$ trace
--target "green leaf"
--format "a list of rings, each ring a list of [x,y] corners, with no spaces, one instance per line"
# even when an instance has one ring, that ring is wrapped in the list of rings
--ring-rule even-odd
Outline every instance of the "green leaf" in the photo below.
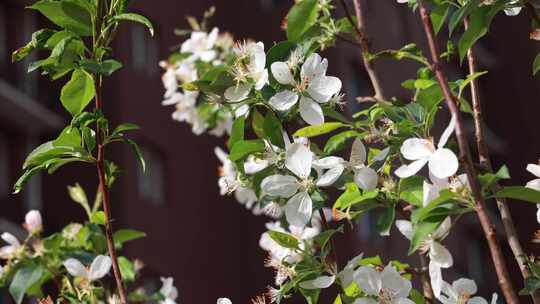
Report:
[[[454,12],[450,19],[448,24],[449,30],[449,35],[453,35],[452,34],[459,24],[461,23],[465,16],[468,16],[472,10],[479,6],[480,5],[478,5],[481,0],[471,0]]]
[[[242,159],[253,153],[265,151],[265,145],[263,140],[240,140],[235,143],[231,150],[229,157],[230,160],[234,162]]]
[[[283,131],[281,123],[273,113],[269,111],[265,117],[263,127],[266,137],[272,144],[277,146],[284,149],[285,145],[283,135]]]
[[[424,178],[420,176],[412,176],[412,177],[401,179],[399,183],[399,198],[408,203],[419,207],[423,207],[423,188]]]
[[[340,122],[327,122],[329,123],[324,123],[319,125],[309,126],[303,128],[298,130],[294,133],[294,136],[301,137],[313,137],[329,133],[339,128],[344,127],[344,124]]]
[[[482,72],[477,72],[473,74],[467,76],[467,77],[464,81],[459,84],[459,95],[461,95],[462,91],[472,82],[481,76],[486,74],[489,72],[487,71],[480,71]]]
[[[338,232],[342,232],[342,228],[341,226],[338,230],[332,229],[325,230],[313,238],[313,240],[321,249],[321,250],[325,248],[330,239],[332,238],[334,234]]]
[[[427,237],[427,236],[433,232],[437,229],[441,222],[442,221],[426,221],[416,225],[413,237],[412,237],[408,253],[410,255],[420,247],[422,243]]]
[[[252,113],[252,125],[251,123],[252,128],[256,135],[260,138],[265,138],[264,127],[264,118],[260,113],[260,112],[255,109],[254,109]]]
[[[233,123],[231,130],[231,134],[227,143],[227,145],[229,149],[234,146],[235,143],[239,141],[244,139],[245,127],[245,117],[241,117],[236,119]]]
[[[57,147],[81,147],[81,135],[79,130],[70,126],[67,126],[61,133],[53,142],[53,145]]]
[[[130,139],[126,138],[122,139],[129,145],[131,146],[140,164],[143,171],[144,173],[146,170],[146,164],[145,160],[137,143],[134,141]]]
[[[123,280],[127,282],[131,282],[135,281],[136,274],[135,272],[135,268],[133,264],[130,260],[123,256],[119,256],[121,257],[118,257],[118,262],[120,270],[122,277]]]
[[[437,83],[425,89],[419,91],[416,98],[417,102],[428,112],[435,108],[444,98],[443,94],[438,83]]]
[[[77,69],[72,74],[71,78],[62,89],[60,98],[64,108],[74,116],[82,112],[86,106],[90,103],[95,96],[95,89],[93,77],[83,70]]]
[[[269,49],[267,53],[266,62],[266,68],[270,68],[271,64],[277,61],[286,61],[291,53],[296,47],[296,44],[292,42],[288,41],[283,41],[276,44]]]
[[[418,223],[424,220],[429,217],[430,217],[430,213],[442,204],[454,198],[456,194],[446,189],[439,192],[439,196],[424,207],[417,209],[412,213],[411,218],[412,223]]]
[[[444,3],[435,7],[431,12],[430,17],[433,27],[435,33],[437,34],[443,26],[448,14],[449,10],[449,5],[448,3]]]
[[[384,213],[380,216],[379,217],[376,224],[376,228],[378,232],[381,236],[389,236],[390,234],[390,230],[394,221],[395,217],[395,210],[394,206],[390,206],[392,207],[387,208]]]
[[[487,6],[480,6],[473,11],[470,16],[470,22],[468,28],[459,40],[458,47],[461,62],[466,55],[468,50],[474,45],[476,41],[483,37],[488,31],[492,20],[495,15],[502,9],[503,9],[505,4],[504,1],[497,1],[495,4]]]
[[[378,254],[377,256],[369,257],[364,258],[358,262],[358,265],[361,266],[383,266],[383,264],[382,260]]]
[[[523,287],[523,289],[519,291],[519,295],[526,295],[533,294],[536,290],[540,289],[540,279],[532,277],[525,279],[524,289]]]
[[[536,75],[540,69],[540,52],[535,58],[533,64],[533,75]]]
[[[299,2],[292,7],[287,16],[287,26],[286,31],[288,40],[294,42],[298,42],[301,38],[308,30],[311,27],[316,23],[318,16],[318,0],[303,0]]]
[[[102,225],[106,225],[106,221],[107,222],[105,213],[102,211],[96,211],[98,212],[94,212],[91,217],[91,222],[95,224]]]
[[[80,64],[82,68],[94,74],[97,74],[105,76],[110,76],[116,71],[122,68],[122,64],[114,59],[109,59],[99,63],[94,60],[83,59]]]
[[[115,21],[130,21],[139,23],[145,25],[148,29],[152,37],[154,34],[154,28],[151,22],[145,17],[141,15],[134,13],[124,13],[114,16],[113,19]]]
[[[55,31],[48,29],[42,29],[33,33],[31,41],[25,46],[18,49],[12,53],[12,61],[14,62],[19,61],[23,59],[34,50],[44,48],[47,41],[55,32]]]
[[[327,154],[332,154],[341,150],[345,148],[348,140],[358,136],[360,135],[360,133],[356,131],[352,130],[347,130],[349,131],[344,131],[333,136],[329,138],[324,147],[324,152]]]
[[[521,186],[512,186],[508,187],[504,187],[495,194],[494,197],[501,198],[507,198],[519,200],[537,204],[540,203],[540,191],[525,187]]]
[[[140,128],[138,125],[131,123],[124,123],[119,125],[113,130],[112,134],[116,135],[130,131],[137,130],[141,129]]]
[[[281,232],[275,231],[270,231],[272,230],[268,231],[269,236],[277,243],[281,246],[286,248],[293,249],[297,249],[299,245],[299,241],[293,236],[289,234]]]
[[[369,200],[376,198],[378,194],[378,189],[373,190],[371,191],[367,191],[361,192],[358,187],[355,183],[347,183],[345,192],[340,195],[336,201],[333,206],[334,209],[345,209],[349,207],[360,203]]]
[[[129,229],[121,229],[117,231],[116,231],[113,236],[114,243],[116,248],[121,248],[124,243],[130,241],[146,237],[146,233],[140,231]]]
[[[10,285],[9,290],[10,293],[17,304],[20,304],[22,301],[29,288],[40,280],[45,271],[41,265],[29,265],[18,270],[15,275]]]
[[[40,12],[52,22],[57,25],[74,33],[81,36],[92,36],[92,27],[91,16],[87,9],[76,0],[64,0],[60,1],[50,0],[41,0],[29,7],[32,9],[38,10]]]

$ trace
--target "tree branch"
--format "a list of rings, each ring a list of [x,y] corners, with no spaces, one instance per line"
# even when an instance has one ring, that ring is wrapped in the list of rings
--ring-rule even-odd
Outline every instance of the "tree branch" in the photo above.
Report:
[[[488,243],[491,255],[495,268],[499,284],[505,298],[506,302],[512,304],[519,303],[517,296],[512,286],[499,242],[496,235],[495,228],[487,214],[486,205],[482,195],[467,140],[462,123],[460,111],[458,107],[456,98],[452,93],[449,87],[447,79],[443,71],[439,60],[440,56],[440,52],[436,43],[431,22],[428,11],[425,7],[422,0],[418,1],[420,13],[432,60],[433,68],[447,104],[450,111],[456,120],[456,130],[455,130],[460,152],[460,157],[471,187],[471,191],[475,202],[475,210],[482,227],[486,239]]]
[[[119,266],[113,238],[113,229],[111,219],[111,213],[109,193],[107,187],[104,166],[104,149],[103,140],[99,124],[97,124],[96,136],[97,152],[97,160],[96,164],[99,181],[99,188],[101,193],[104,213],[105,215],[105,230],[108,252],[112,261],[113,272],[119,295],[121,304],[127,304],[127,298]],[[96,87],[96,95],[95,106],[96,110],[101,110],[102,106],[101,89],[101,80],[97,76],[95,81]]]
[[[362,52],[362,56],[364,67],[370,79],[374,92],[374,100],[384,100],[385,97],[378,75],[375,70],[373,64],[369,59],[368,56],[370,52],[369,42],[364,31],[365,27],[364,21],[359,0],[354,0],[355,11],[357,22],[356,24],[354,20],[345,1],[346,0],[339,0],[345,12],[346,16],[354,30],[355,30],[357,43],[358,42]]]
[[[489,172],[493,172],[493,168],[491,162],[489,150],[485,141],[484,124],[481,102],[479,92],[478,82],[475,78],[470,84],[473,110],[473,115],[475,127],[475,134],[479,160],[482,167],[486,168]],[[526,263],[526,256],[521,246],[512,216],[504,198],[497,198],[496,201],[506,233],[508,243],[513,253],[515,259],[520,269],[524,279],[530,278],[531,274]],[[467,53],[469,71],[469,75],[474,75],[477,71],[476,59],[472,47]],[[540,296],[538,292],[534,292],[531,296],[535,304],[540,303]],[[464,20],[465,29],[468,28],[469,22],[467,16]],[[496,192],[500,187],[497,183],[493,188]]]
[[[339,271],[340,267],[339,269],[339,264],[338,257],[336,247],[333,237],[330,237],[330,244],[333,258],[336,266]],[[319,214],[321,218],[321,221],[323,225],[324,230],[329,230],[329,226],[325,215],[323,209],[321,209],[323,208],[319,209]]]

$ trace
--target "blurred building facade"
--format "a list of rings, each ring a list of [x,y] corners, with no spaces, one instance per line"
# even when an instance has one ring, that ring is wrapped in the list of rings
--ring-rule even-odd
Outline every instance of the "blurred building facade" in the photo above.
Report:
[[[112,192],[115,229],[127,227],[145,231],[148,236],[127,246],[123,254],[145,261],[147,273],[153,276],[174,275],[180,294],[180,303],[213,303],[217,297],[227,296],[237,303],[246,303],[250,297],[262,292],[271,281],[271,272],[263,267],[264,253],[258,246],[259,235],[264,231],[265,218],[253,216],[233,199],[219,196],[216,177],[218,162],[213,153],[214,147],[222,144],[220,139],[192,134],[189,126],[175,122],[170,117],[172,109],[160,106],[163,92],[158,61],[168,56],[171,47],[181,42],[183,38],[174,36],[173,28],[187,27],[184,15],[201,16],[204,10],[214,4],[218,10],[212,24],[241,38],[254,38],[264,41],[267,47],[286,38],[278,27],[293,1],[277,0],[219,0],[189,1],[161,0],[157,6],[155,1],[132,1],[133,9],[148,16],[156,26],[156,37],[152,38],[139,26],[123,26],[114,45],[115,55],[125,67],[104,83],[104,109],[113,124],[131,122],[141,126],[141,131],[134,133],[136,141],[140,143],[148,164],[147,173],[143,175],[129,149],[120,146],[112,148],[111,157],[124,172]],[[58,101],[58,94],[62,80],[53,85],[35,73],[27,75],[26,67],[35,57],[16,64],[10,64],[10,52],[27,42],[34,30],[51,25],[31,11],[22,9],[31,1],[5,0],[0,3],[0,200],[4,207],[0,215],[0,231],[17,231],[24,214],[28,209],[43,209],[46,228],[52,231],[62,228],[73,215],[82,220],[84,213],[68,199],[65,186],[81,182],[91,194],[97,181],[93,168],[76,167],[64,168],[54,175],[36,177],[20,196],[11,195],[11,187],[18,176],[25,155],[40,143],[54,137],[69,119]],[[539,158],[540,144],[536,115],[540,107],[537,81],[528,73],[536,51],[528,38],[527,18],[498,16],[492,30],[496,34],[484,39],[477,48],[481,68],[490,70],[490,74],[480,81],[495,164],[508,164],[515,183],[524,183],[527,178],[524,167]],[[425,41],[418,16],[393,1],[364,1],[373,50],[397,48],[411,41],[423,46]],[[459,230],[447,239],[457,263],[456,271],[447,277],[468,276],[476,279],[485,295],[497,287],[491,263],[484,254],[488,251],[476,218],[472,214],[460,220]],[[360,220],[356,229],[337,237],[341,263],[360,251],[370,254],[380,253],[385,260],[403,258],[408,245],[404,238],[394,235],[395,242],[389,242],[371,230],[377,214],[369,214]],[[358,51],[352,46],[341,44],[324,55],[329,57],[331,73],[342,78],[347,96],[369,95],[371,90],[364,74]],[[408,97],[400,87],[402,81],[415,76],[416,65],[406,62],[382,61],[376,63],[388,96]],[[528,246],[528,237],[535,229],[532,207],[517,202],[511,206],[528,253],[538,249]],[[509,266],[514,270],[515,263],[507,246],[503,245]],[[449,70],[451,78],[464,78],[465,70]],[[515,288],[521,287],[520,274],[515,272]],[[416,256],[407,259],[417,266]],[[357,107],[350,97],[350,108]]]

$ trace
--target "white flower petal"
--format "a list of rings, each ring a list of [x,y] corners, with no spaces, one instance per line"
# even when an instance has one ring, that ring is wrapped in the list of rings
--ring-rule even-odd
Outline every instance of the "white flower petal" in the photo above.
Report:
[[[452,117],[449,123],[449,124],[442,134],[438,144],[438,148],[443,148],[446,144],[449,138],[453,133],[455,129],[456,121],[455,115],[454,117],[452,114]]]
[[[441,240],[445,238],[448,234],[452,226],[452,224],[451,217],[446,217],[440,225],[435,231],[433,234],[433,238],[436,239]]]
[[[269,161],[265,159],[262,159],[256,158],[252,155],[250,155],[244,164],[244,170],[245,174],[250,175],[252,175],[259,172],[263,170],[269,166]]]
[[[535,179],[528,182],[527,181],[526,187],[537,191],[540,191],[540,179]]]
[[[373,159],[374,163],[376,161],[383,161],[388,155],[390,151],[390,147],[387,147],[378,153]]]
[[[540,179],[540,166],[535,164],[528,164],[526,168],[526,170],[537,177],[539,177]]]
[[[10,245],[15,247],[19,247],[20,245],[20,243],[18,239],[12,234],[8,232],[5,232],[0,235],[0,236],[2,239],[3,240]]]
[[[329,156],[327,157],[326,157],[314,160],[312,164],[314,168],[323,169],[329,169],[342,165],[344,161],[343,158],[335,156]]]
[[[467,302],[467,304],[488,304],[487,300],[482,297],[478,296],[477,296],[470,298]]]
[[[313,154],[307,146],[301,143],[295,143],[290,145],[286,152],[285,167],[288,169],[301,179],[306,179],[310,175],[313,158]]]
[[[100,279],[109,273],[112,263],[110,256],[98,255],[93,261],[89,269],[89,280],[91,281]]]
[[[321,289],[330,287],[334,282],[335,280],[335,276],[320,276],[315,279],[302,282],[299,285],[301,288],[310,290],[315,289]]]
[[[312,200],[308,192],[302,191],[290,198],[285,207],[285,212],[286,218],[289,224],[300,227],[303,227],[310,221],[312,213]]]
[[[410,281],[403,278],[392,265],[386,266],[381,274],[382,285],[386,288],[389,288],[394,291],[394,298],[406,298],[409,294],[412,288],[412,285]]]
[[[285,85],[291,84],[295,81],[287,63],[277,61],[279,62],[275,62],[271,64],[271,69],[272,74],[278,83]]]
[[[287,90],[279,92],[272,97],[270,98],[269,103],[273,108],[279,111],[286,111],[288,110],[297,103],[299,98],[297,93]]]
[[[400,151],[404,158],[408,160],[417,160],[429,157],[434,151],[433,144],[429,141],[425,139],[417,138],[411,138],[404,141],[400,149]]]
[[[232,304],[232,301],[230,299],[226,298],[218,298],[216,304]]]
[[[400,178],[406,178],[415,175],[417,172],[421,170],[424,165],[428,162],[428,158],[423,158],[425,159],[421,159],[414,161],[408,165],[403,165],[397,169],[394,173],[394,174]]]
[[[331,97],[338,93],[342,87],[342,83],[340,79],[336,77],[328,76],[321,76],[314,79],[310,82],[308,86],[307,91],[312,98],[316,101],[320,103],[325,103],[329,101]]]
[[[459,167],[459,163],[457,158],[453,151],[445,148],[440,148],[429,158],[429,162],[428,164],[430,172],[437,178],[446,178],[451,176],[455,174]]]
[[[355,169],[354,172],[355,172],[354,177],[354,181],[358,186],[360,188],[363,190],[372,190],[376,188],[378,183],[378,174],[372,169],[368,167],[360,167],[362,168]]]
[[[407,239],[411,240],[414,234],[414,230],[413,226],[411,222],[406,220],[397,220],[396,219],[395,224],[397,228]]]
[[[357,269],[354,275],[354,279],[360,289],[364,291],[367,295],[378,296],[380,291],[382,287],[383,282],[381,280],[381,274],[373,268],[368,266],[364,266]]]
[[[367,152],[365,147],[360,138],[355,138],[352,145],[350,158],[350,162],[354,165],[361,165],[365,164],[367,157]]]
[[[224,95],[227,100],[231,102],[239,102],[246,99],[248,97],[252,87],[252,85],[248,84],[240,84],[230,87],[225,91]]]
[[[326,74],[327,66],[328,68],[328,63],[326,59],[323,60],[319,54],[313,53],[307,58],[302,66],[301,71],[301,78],[304,80],[310,80],[315,78]]]
[[[87,278],[88,276],[88,272],[86,268],[81,262],[76,259],[72,258],[68,258],[63,264],[64,266],[68,272],[70,274],[75,277]]]
[[[309,98],[303,96],[300,100],[299,109],[300,115],[304,121],[311,125],[319,125],[324,123],[324,115],[321,106]]]
[[[353,304],[377,304],[379,303],[375,300],[371,298],[363,297],[365,298],[359,298],[354,301]]]
[[[268,85],[269,79],[268,71],[269,70],[265,69],[259,73],[258,72],[256,77],[254,76],[256,80],[255,89],[257,90],[261,90],[267,83]]]
[[[462,278],[453,282],[452,286],[454,290],[458,295],[461,294],[465,294],[472,295],[476,294],[477,290],[477,286],[475,282],[470,279]]]
[[[505,14],[508,16],[516,16],[520,13],[522,8],[520,7],[514,7],[512,8],[508,8],[504,9]]]
[[[437,186],[427,183],[429,182],[424,181],[423,184],[423,204],[424,208],[426,206],[432,201],[439,197],[440,188]]]
[[[342,174],[344,170],[344,166],[343,165],[339,165],[335,167],[328,170],[322,175],[317,179],[316,184],[317,186],[322,187],[326,187],[331,185],[335,183],[339,178]]]
[[[429,264],[428,271],[429,269],[429,275],[433,292],[436,298],[439,298],[441,294],[442,287],[443,281],[442,277],[442,273],[440,265],[431,261]]]
[[[288,198],[295,194],[298,190],[300,186],[296,178],[292,176],[286,175],[273,175],[271,176],[265,177],[261,183],[261,189],[264,193],[272,196],[276,196]]]
[[[443,246],[438,242],[436,241],[431,242],[429,253],[430,261],[430,262],[436,264],[440,267],[444,268],[448,268],[452,266],[453,264],[453,258],[450,252]]]

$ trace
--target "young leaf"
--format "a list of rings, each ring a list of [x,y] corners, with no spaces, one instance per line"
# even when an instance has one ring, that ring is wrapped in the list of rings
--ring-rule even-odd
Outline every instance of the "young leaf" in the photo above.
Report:
[[[430,17],[433,27],[435,33],[437,34],[443,26],[448,14],[449,10],[449,5],[448,3],[444,3],[435,7],[432,11],[430,15]]]
[[[376,228],[378,232],[381,236],[389,236],[390,234],[390,230],[394,221],[395,217],[395,210],[394,206],[390,206],[392,207],[387,208],[383,214],[379,216],[379,217],[376,224]]]
[[[251,123],[252,128],[256,135],[260,138],[265,138],[264,129],[264,118],[254,107],[252,118],[252,125]]]
[[[293,236],[289,234],[276,231],[268,231],[269,236],[277,243],[281,246],[287,248],[293,249],[297,249],[299,245],[299,241]]]
[[[101,225],[105,225],[106,223],[106,216],[104,212],[102,211],[98,211],[94,213],[93,213],[91,217],[91,222],[95,224]]]
[[[540,191],[525,187],[521,186],[512,186],[508,187],[504,187],[494,195],[494,197],[503,198],[507,198],[519,200],[537,204],[540,203]]]
[[[53,23],[78,35],[83,36],[92,36],[92,27],[91,16],[86,7],[82,6],[78,0],[64,0],[60,1],[50,0],[41,0],[29,7],[39,11]]]
[[[117,15],[113,17],[114,22],[115,21],[120,21],[122,20],[136,22],[140,23],[146,26],[148,29],[152,37],[154,34],[154,29],[152,23],[145,17],[141,15],[133,13],[122,13],[124,14]]]
[[[233,123],[231,130],[231,134],[227,143],[227,145],[229,149],[234,146],[235,143],[239,141],[244,139],[245,125],[245,117],[241,117],[236,119]]]
[[[130,139],[126,138],[122,139],[129,145],[131,146],[138,159],[140,164],[143,171],[144,173],[146,170],[146,163],[138,145],[136,142]]]
[[[286,31],[288,40],[294,42],[298,42],[300,39],[308,30],[311,27],[316,23],[318,16],[318,0],[304,0],[294,5],[287,15],[287,26]]]
[[[128,282],[132,282],[135,280],[136,274],[134,265],[130,260],[123,256],[119,256],[121,257],[118,257],[118,262],[121,274],[124,281]]]
[[[77,69],[72,74],[71,78],[62,89],[60,98],[64,108],[74,116],[82,112],[95,96],[95,89],[93,77],[83,70]]]
[[[235,143],[232,148],[229,157],[230,160],[234,162],[242,159],[253,153],[265,151],[265,146],[264,141],[260,140],[240,140]]]
[[[9,290],[10,293],[17,304],[20,304],[30,287],[39,281],[44,273],[44,268],[40,265],[29,265],[18,270],[15,275],[10,285]]]
[[[269,141],[273,144],[279,147],[284,148],[285,146],[283,136],[283,130],[280,122],[273,113],[269,111],[265,117],[263,126],[264,132]]]
[[[329,123],[324,123],[319,125],[309,126],[303,128],[298,130],[294,133],[294,136],[301,137],[313,137],[329,133],[339,128],[344,127],[344,124],[340,122],[327,122]]]
[[[408,253],[410,255],[420,247],[422,243],[428,236],[430,234],[437,229],[441,222],[442,221],[427,221],[417,224],[415,227],[414,234],[411,241]]]
[[[289,41],[283,41],[276,44],[269,49],[267,53],[266,62],[266,68],[270,68],[271,64],[277,61],[286,61],[288,58],[291,52],[296,48],[296,44]]]
[[[18,49],[12,53],[12,61],[14,62],[19,61],[25,58],[31,51],[45,47],[45,44],[50,37],[56,32],[49,29],[42,29],[33,33],[31,41],[25,46]]]
[[[412,177],[401,179],[399,183],[399,197],[403,200],[408,203],[419,207],[423,207],[423,188],[424,178],[420,176],[412,176]]]
[[[140,231],[129,229],[121,229],[117,231],[116,231],[113,236],[114,243],[116,248],[121,248],[124,243],[130,241],[146,237],[146,233]]]

